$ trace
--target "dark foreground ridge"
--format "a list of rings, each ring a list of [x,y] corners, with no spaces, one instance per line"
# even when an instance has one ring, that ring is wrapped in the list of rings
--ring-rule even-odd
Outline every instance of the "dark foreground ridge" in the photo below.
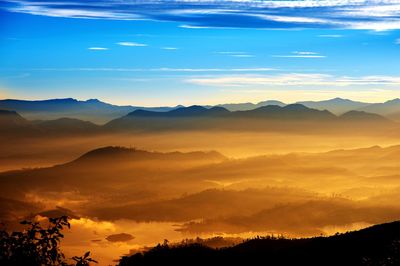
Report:
[[[362,230],[326,237],[319,237],[302,239],[266,238],[258,238],[246,241],[235,246],[218,249],[214,249],[198,244],[171,246],[166,244],[157,246],[151,250],[122,258],[119,264],[123,266],[132,265],[342,265],[356,266],[361,265],[400,265],[400,221],[373,226]]]

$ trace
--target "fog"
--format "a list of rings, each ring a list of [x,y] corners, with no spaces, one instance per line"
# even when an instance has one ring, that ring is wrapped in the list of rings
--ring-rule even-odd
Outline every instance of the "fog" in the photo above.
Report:
[[[289,237],[300,237],[326,235],[362,228],[371,225],[400,219],[400,152],[399,139],[396,135],[378,134],[336,134],[323,133],[314,134],[258,132],[226,132],[183,131],[173,132],[41,138],[11,138],[1,144],[0,172],[1,218],[9,229],[18,228],[17,221],[28,217],[43,216],[53,217],[63,215],[71,217],[72,229],[68,231],[62,245],[67,255],[79,254],[89,249],[102,265],[112,264],[117,257],[163,242],[165,238],[173,242],[179,242],[187,238],[223,236],[208,242],[217,245],[228,245],[234,243],[230,239],[239,240],[258,235],[283,235]]]

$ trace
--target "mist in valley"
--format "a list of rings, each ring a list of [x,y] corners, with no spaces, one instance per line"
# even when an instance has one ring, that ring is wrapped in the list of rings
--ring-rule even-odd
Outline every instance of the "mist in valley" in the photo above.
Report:
[[[67,234],[63,244],[66,254],[75,254],[90,250],[95,257],[105,263],[111,263],[120,256],[142,250],[168,239],[172,242],[179,242],[183,239],[226,239],[221,245],[231,245],[243,239],[259,235],[282,235],[288,237],[305,237],[334,234],[400,219],[400,206],[398,202],[400,187],[400,146],[396,145],[400,140],[391,131],[371,130],[349,134],[349,130],[341,129],[341,132],[304,133],[304,131],[289,130],[278,132],[238,130],[229,131],[181,130],[177,131],[129,133],[40,137],[10,137],[1,144],[2,158],[2,171],[0,175],[1,209],[0,217],[9,229],[18,228],[18,221],[27,217],[57,217],[65,214],[71,217],[72,228]]]

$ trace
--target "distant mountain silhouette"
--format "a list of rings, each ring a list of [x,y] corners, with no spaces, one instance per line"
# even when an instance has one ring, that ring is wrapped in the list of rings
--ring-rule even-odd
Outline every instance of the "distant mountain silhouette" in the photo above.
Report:
[[[0,135],[11,136],[24,136],[39,137],[54,136],[84,134],[96,134],[101,132],[101,127],[90,122],[69,118],[62,118],[54,120],[45,120],[31,121],[27,120],[14,111],[0,110]]]
[[[300,104],[291,104],[285,106],[269,105],[246,111],[236,111],[232,112],[222,107],[214,107],[208,108],[201,106],[179,107],[169,111],[161,112],[138,109],[111,121],[102,126],[97,125],[87,121],[66,117],[53,120],[39,120],[29,121],[14,111],[0,110],[0,135],[5,135],[13,137],[24,136],[38,137],[109,134],[128,131],[133,132],[191,130],[243,130],[302,131],[324,130],[351,121],[355,125],[371,127],[375,122],[381,126],[372,129],[377,130],[384,130],[388,127],[394,128],[399,125],[382,116],[362,111],[349,111],[339,117],[326,110],[312,109]]]
[[[38,121],[34,121],[34,124],[38,126],[42,130],[47,133],[69,134],[74,133],[74,134],[79,133],[96,133],[101,127],[88,121],[83,121],[78,119],[68,118],[59,118],[61,119],[52,120]]]
[[[216,106],[218,107],[222,107],[230,111],[243,111],[252,110],[261,107],[270,105],[285,106],[286,104],[280,101],[273,100],[269,100],[267,101],[263,101],[256,104],[248,102],[249,103],[238,103],[220,104]]]
[[[314,109],[312,109],[300,104],[293,104],[282,107],[275,105],[270,105],[247,111],[243,111],[233,112],[232,116],[240,117],[253,118],[277,119],[292,120],[305,120],[324,119],[329,120],[334,119],[337,117],[327,110],[322,111]]]
[[[341,120],[355,122],[363,122],[367,121],[374,122],[383,122],[381,123],[389,122],[390,120],[380,115],[372,113],[370,113],[362,111],[350,111],[343,114],[339,117]]]
[[[66,99],[32,100],[22,100],[10,99],[0,100],[0,110],[16,111],[28,120],[55,120],[64,117],[73,118],[102,124],[126,115],[136,110],[142,110],[135,115],[141,113],[144,115],[143,111],[158,112],[165,112],[186,107],[180,105],[173,107],[144,107],[127,105],[123,106],[115,105],[103,102],[96,99],[91,99],[84,101],[77,100],[72,98],[64,98]],[[302,101],[294,103],[303,105],[311,109],[316,109],[322,111],[327,110],[336,115],[341,115],[347,112],[355,110],[379,114],[395,120],[400,120],[400,99],[395,99],[382,103],[374,103],[374,104],[340,98],[318,101]],[[194,111],[205,112],[198,107],[203,107],[208,109],[219,110],[214,108],[221,107],[231,112],[240,111],[248,111],[267,106],[276,106],[283,107],[288,105],[280,101],[272,100],[268,100],[257,103],[233,103],[212,105],[197,106],[198,110],[194,110],[193,106],[187,107]],[[147,113],[150,116],[155,114]]]
[[[181,107],[167,112],[157,112],[142,110],[136,110],[123,117],[111,121],[105,125],[106,129],[115,131],[124,130],[134,130],[138,131],[145,130],[171,130],[194,129],[245,129],[250,130],[259,128],[259,129],[268,127],[273,128],[275,123],[287,123],[294,122],[298,123],[307,122],[330,122],[334,121],[338,118],[328,111],[322,111],[305,107],[299,104],[294,104],[282,107],[275,105],[269,105],[246,111],[237,111],[231,112],[222,107],[217,107],[207,108],[200,106]]]
[[[0,123],[3,125],[7,124],[12,125],[19,126],[24,125],[28,125],[29,123],[28,121],[16,112],[15,111],[1,110],[0,111]]]
[[[338,98],[334,98],[334,99],[319,101],[306,101],[298,102],[296,103],[301,104],[310,108],[312,108],[320,110],[328,110],[333,113],[337,115],[340,115],[344,113],[352,110],[356,110],[367,106],[371,104],[367,103],[354,101],[348,99]]]
[[[400,121],[400,99],[398,98],[396,99],[390,100],[383,103],[378,103],[369,105],[359,109],[360,111],[364,111],[381,115]]]
[[[198,160],[217,161],[223,161],[227,159],[226,157],[219,153],[215,151],[203,152],[199,151],[193,152],[169,152],[167,153],[147,151],[134,148],[130,148],[114,146],[107,146],[109,147],[104,147],[93,150],[86,153],[77,159],[67,164],[77,164],[94,163],[98,163],[102,161],[106,161],[110,164],[115,163],[123,163],[137,161],[153,160],[178,161]]]
[[[182,107],[169,111],[165,112],[161,112],[151,111],[139,109],[130,113],[125,117],[164,117],[162,118],[171,117],[198,117],[200,116],[205,117],[209,116],[210,117],[218,115],[225,115],[230,113],[226,108],[220,107],[204,108],[206,107],[198,106],[194,105],[189,107]]]
[[[95,99],[90,99],[85,101],[81,101],[71,98],[67,98],[63,99],[54,99],[33,101],[8,99],[4,100],[0,100],[0,109],[7,110],[15,110],[28,119],[33,120],[40,120],[57,119],[63,117],[67,117],[92,121],[98,123],[104,123],[110,120],[127,114],[137,109],[146,109],[156,111],[165,111],[173,109],[175,107],[159,107],[151,108],[131,106],[121,106],[109,104]]]
[[[0,136],[23,136],[28,135],[34,133],[34,134],[38,133],[38,129],[29,121],[24,118],[16,112],[15,111],[1,110],[0,111]]]
[[[147,251],[130,256],[122,257],[119,266],[138,265],[249,265],[305,265],[350,266],[373,265],[400,265],[400,221],[390,223],[377,225],[362,230],[326,237],[320,237],[300,239],[289,239],[268,237],[249,240],[232,247],[213,249],[199,244],[165,245],[159,245]]]
[[[167,112],[159,112],[144,110],[137,110],[128,114],[125,118],[144,117],[151,117],[164,118],[169,117],[173,118],[184,117],[206,117],[210,118],[219,117],[230,118],[241,117],[254,118],[252,117],[263,118],[288,119],[303,119],[326,118],[334,118],[335,116],[328,111],[323,111],[312,109],[300,104],[292,104],[281,107],[277,105],[270,105],[259,107],[255,109],[244,111],[236,111],[232,112],[222,107],[217,107],[207,108],[200,106],[181,107]]]

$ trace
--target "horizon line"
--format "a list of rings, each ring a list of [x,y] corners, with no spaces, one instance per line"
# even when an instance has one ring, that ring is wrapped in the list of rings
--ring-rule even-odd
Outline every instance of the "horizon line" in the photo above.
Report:
[[[398,97],[392,98],[382,101],[371,102],[367,102],[360,100],[356,100],[348,98],[336,97],[319,100],[301,100],[293,102],[286,102],[282,100],[276,99],[267,99],[260,101],[254,102],[250,101],[234,102],[229,102],[214,104],[198,104],[200,103],[192,104],[183,104],[183,103],[172,105],[152,105],[130,104],[119,104],[114,102],[101,99],[97,98],[90,98],[82,99],[84,98],[64,97],[58,98],[35,99],[11,98],[0,98],[0,101],[20,101],[35,102],[57,100],[74,100],[80,102],[97,101],[108,104],[116,106],[122,106],[143,107],[147,108],[168,107],[175,107],[182,106],[180,107],[201,106],[213,106],[235,104],[252,104],[256,105],[263,102],[270,101],[277,101],[282,103],[286,105],[296,104],[304,102],[320,102],[334,100],[341,100],[365,103],[366,104],[376,104],[389,102],[395,100],[400,100]]]

